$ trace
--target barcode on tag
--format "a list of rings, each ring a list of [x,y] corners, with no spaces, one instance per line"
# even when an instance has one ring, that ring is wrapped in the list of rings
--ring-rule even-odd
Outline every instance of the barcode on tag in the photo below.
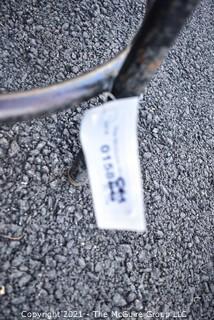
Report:
[[[140,231],[144,231],[146,228],[144,213],[144,207],[138,150],[137,133],[138,98],[134,97],[107,102],[103,106],[87,111],[84,116],[81,124],[80,137],[87,165],[95,212],[98,228]]]

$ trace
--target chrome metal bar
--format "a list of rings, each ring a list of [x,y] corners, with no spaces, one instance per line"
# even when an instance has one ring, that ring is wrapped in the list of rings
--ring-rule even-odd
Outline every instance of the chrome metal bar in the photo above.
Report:
[[[43,113],[43,112],[60,110],[64,109],[66,105],[73,106],[104,91],[111,91],[114,80],[121,68],[130,50],[130,45],[123,52],[106,64],[90,72],[76,78],[44,88],[29,90],[31,91],[12,93],[0,95],[0,120],[20,117],[24,117],[27,115],[34,115]]]

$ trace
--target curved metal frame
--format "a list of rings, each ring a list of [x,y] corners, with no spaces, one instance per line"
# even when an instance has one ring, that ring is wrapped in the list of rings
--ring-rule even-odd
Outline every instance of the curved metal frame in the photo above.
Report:
[[[54,111],[64,109],[66,105],[79,103],[105,91],[111,91],[114,79],[118,74],[130,50],[130,44],[125,50],[109,62],[100,67],[99,67],[92,71],[84,74],[76,78],[69,80],[43,88],[34,89],[27,91],[0,95],[0,119],[14,118],[29,115],[34,115],[49,111]]]
[[[123,86],[126,82],[126,78],[130,76],[127,71],[133,60],[138,59],[145,67],[144,72],[149,71],[148,74],[153,74],[164,58],[159,55],[163,43],[168,49],[172,42],[180,30],[184,21],[189,15],[197,4],[199,0],[189,0],[184,2],[180,8],[175,5],[176,1],[170,0],[163,1],[157,0],[150,4],[149,9],[142,25],[139,29],[134,38],[127,48],[109,62],[99,67],[92,71],[72,79],[43,88],[27,91],[0,95],[0,120],[20,117],[22,118],[27,115],[34,115],[49,111],[63,110],[68,105],[71,107],[79,103],[105,91],[112,91],[117,97],[122,95],[118,93],[124,92]],[[169,27],[174,17],[178,19],[169,32]],[[151,51],[155,52],[155,57],[149,55]],[[158,63],[153,59],[158,57]],[[177,16],[178,9],[180,18]]]

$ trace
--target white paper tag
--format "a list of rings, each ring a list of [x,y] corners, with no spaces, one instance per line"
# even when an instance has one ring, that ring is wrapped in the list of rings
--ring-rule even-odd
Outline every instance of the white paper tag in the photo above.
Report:
[[[97,223],[99,228],[128,230],[139,231],[144,231],[146,228],[141,178],[138,152],[137,131],[138,101],[138,97],[110,101],[102,106],[88,111],[84,115],[81,125],[80,136],[88,170],[94,205]]]

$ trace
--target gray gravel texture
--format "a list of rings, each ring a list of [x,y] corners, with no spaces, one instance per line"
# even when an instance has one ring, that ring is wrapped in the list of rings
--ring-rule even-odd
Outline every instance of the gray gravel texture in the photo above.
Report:
[[[94,319],[93,310],[108,311],[108,319],[117,319],[111,314],[112,310],[143,312],[143,319],[174,319],[175,312],[186,315],[185,319],[193,320],[197,319],[214,320],[213,243],[214,165],[213,50],[213,0],[203,0],[192,18],[186,26],[144,94],[140,96],[139,133],[140,154],[144,188],[148,229],[146,234],[116,231],[103,231],[97,229],[93,212],[91,194],[88,185],[75,189],[69,184],[64,172],[71,164],[79,148],[79,125],[84,110],[101,104],[102,100],[100,96],[78,106],[75,109],[34,120],[1,127],[0,134],[0,183],[1,187],[0,204],[1,234],[19,235],[24,233],[24,238],[18,241],[11,241],[1,238],[0,284],[5,286],[5,294],[0,297],[0,320],[24,319],[21,315],[21,311],[48,312],[62,310],[81,310],[85,319]],[[139,94],[142,70],[138,67],[138,75],[134,81]],[[138,319],[133,316],[128,319]]]
[[[25,90],[34,87],[40,87],[74,77],[99,65],[107,61],[124,49],[129,41],[135,33],[143,17],[145,1],[139,0],[135,1],[127,0],[83,0],[79,1],[75,0],[65,0],[61,1],[55,0],[50,1],[44,0],[40,1],[34,0],[1,0],[0,5],[0,85],[1,91],[11,91],[19,89]]]

